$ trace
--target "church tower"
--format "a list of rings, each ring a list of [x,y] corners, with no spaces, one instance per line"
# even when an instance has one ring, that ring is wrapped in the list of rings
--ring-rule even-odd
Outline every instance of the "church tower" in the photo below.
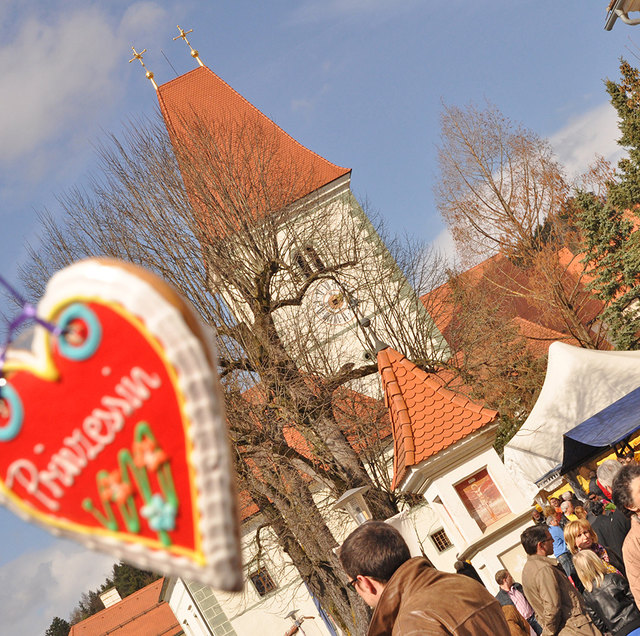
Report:
[[[203,256],[209,266],[211,290],[221,296],[238,323],[262,320],[245,287],[269,277],[268,285],[260,289],[255,284],[255,296],[271,306],[269,314],[286,349],[299,368],[329,376],[344,368],[375,364],[375,347],[363,325],[371,324],[385,342],[414,342],[415,350],[406,352],[415,359],[424,359],[426,350],[436,355],[445,342],[350,190],[351,170],[332,163],[300,144],[202,63],[197,52],[189,45],[199,67],[156,88],[159,102],[192,208],[198,219],[193,231],[202,234]],[[376,394],[376,382],[355,388]],[[226,260],[237,279],[224,277]]]

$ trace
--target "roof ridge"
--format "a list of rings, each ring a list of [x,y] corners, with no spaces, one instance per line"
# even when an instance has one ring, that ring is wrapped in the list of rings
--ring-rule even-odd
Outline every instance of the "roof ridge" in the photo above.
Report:
[[[153,586],[159,586],[161,590],[165,577],[160,577],[160,578],[126,596],[119,601],[95,613],[72,626],[72,628],[85,622],[85,625],[90,622],[95,618],[102,617],[104,613],[106,613],[113,608],[121,609],[123,604],[133,601],[142,594],[148,594],[152,591],[149,589]],[[152,606],[146,609],[152,609],[158,606],[161,602],[158,595],[158,599],[154,601]]]
[[[396,487],[399,479],[406,472],[407,466],[415,464],[415,442],[409,407],[406,402],[389,353],[393,351],[403,358],[402,354],[387,346],[378,352],[378,363],[383,389],[385,404],[388,408],[390,417],[392,434],[394,442],[392,491]],[[395,390],[390,394],[391,385],[395,385]],[[399,409],[396,399],[401,403]]]
[[[279,129],[282,133],[296,144],[320,159],[344,171],[339,177],[351,172],[351,169],[345,168],[326,159],[326,158],[312,150],[297,140],[279,125],[270,117],[252,103],[215,72],[211,70],[207,65],[195,68],[159,86],[158,91],[158,97],[161,98],[161,89],[189,75],[197,73],[208,73],[218,80],[234,94],[238,96],[241,100],[262,117],[266,119]],[[164,104],[164,98],[162,100]]]

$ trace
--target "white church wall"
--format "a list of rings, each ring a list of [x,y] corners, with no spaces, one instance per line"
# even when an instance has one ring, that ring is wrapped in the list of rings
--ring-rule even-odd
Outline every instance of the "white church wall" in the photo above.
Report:
[[[304,630],[310,636],[329,636],[329,632],[318,612],[312,598],[289,558],[278,547],[276,538],[270,529],[262,528],[260,532],[262,551],[259,561],[256,561],[256,531],[261,522],[261,518],[255,518],[244,525],[242,538],[243,550],[243,561],[245,565],[245,585],[242,592],[232,594],[210,590],[228,622],[238,636],[253,636],[258,632],[265,636],[284,634],[293,624],[292,618],[285,618],[292,610],[297,610],[297,616],[313,616],[314,618],[304,622]],[[265,569],[276,588],[261,596],[249,576],[258,569]],[[213,636],[219,636],[218,631],[212,630]],[[223,630],[219,634],[226,634]]]
[[[211,636],[213,633],[208,626],[206,618],[204,617],[196,600],[192,596],[184,580],[180,578],[172,578],[170,591],[164,600],[168,602],[186,636]]]
[[[485,548],[474,555],[472,562],[486,586],[493,594],[497,594],[498,586],[495,580],[495,573],[502,569],[508,569],[515,581],[520,582],[523,567],[526,560],[526,554],[520,543],[520,536],[523,530],[531,524],[529,520],[522,523],[508,533],[494,540]]]
[[[454,572],[453,565],[456,559],[456,548],[452,541],[451,546],[443,550],[439,550],[431,537],[437,532],[445,529],[439,515],[427,503],[415,506],[388,519],[387,522],[399,531],[407,543],[412,557],[425,555],[438,570]],[[451,538],[447,531],[447,537]]]
[[[484,531],[466,508],[455,487],[459,483],[486,468],[489,475],[511,512],[517,514],[529,508],[530,504],[521,493],[516,484],[493,448],[490,448],[470,458],[465,462],[452,467],[447,473],[436,478],[430,485],[425,493],[425,497],[430,503],[439,500],[446,509],[447,517],[443,518],[443,523],[451,528],[453,536],[460,538],[467,544],[478,539],[483,535]]]

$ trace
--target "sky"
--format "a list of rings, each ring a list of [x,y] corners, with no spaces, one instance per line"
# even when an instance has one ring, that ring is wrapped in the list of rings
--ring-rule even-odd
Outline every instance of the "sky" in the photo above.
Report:
[[[216,2],[180,1],[1,0],[0,5],[0,274],[20,289],[17,268],[27,262],[26,244],[38,245],[38,213],[46,209],[56,213],[58,196],[97,173],[94,146],[138,116],[153,116],[157,110],[156,94],[138,62],[128,63],[135,45],[160,85],[195,66],[185,43],[171,39],[178,34],[176,25],[195,30],[188,36],[204,63],[301,143],[338,165],[352,169],[352,191],[382,217],[389,229],[446,249],[449,237],[434,205],[433,187],[438,175],[436,158],[442,105],[495,104],[503,113],[550,140],[570,178],[584,171],[597,153],[612,159],[618,157],[616,114],[608,103],[603,80],[617,78],[620,56],[638,63],[640,30],[618,21],[612,32],[604,32],[606,1],[575,0],[524,2],[509,0],[403,0],[289,0]],[[113,560],[64,542],[0,509],[0,636],[6,633],[42,634],[55,614],[66,619],[82,592],[101,584]],[[0,311],[11,311],[0,300]]]

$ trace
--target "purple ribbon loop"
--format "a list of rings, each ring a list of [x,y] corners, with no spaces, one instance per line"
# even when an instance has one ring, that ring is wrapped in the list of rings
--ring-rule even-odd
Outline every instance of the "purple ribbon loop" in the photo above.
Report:
[[[44,320],[37,316],[37,308],[32,304],[28,302],[0,275],[0,283],[18,303],[22,308],[20,314],[8,323],[8,331],[7,336],[3,345],[0,349],[0,380],[4,380],[4,366],[8,349],[12,341],[14,333],[25,322],[32,321],[46,329],[53,334],[56,338],[63,334],[59,326]],[[0,382],[0,399],[2,399],[2,387],[7,382]]]

